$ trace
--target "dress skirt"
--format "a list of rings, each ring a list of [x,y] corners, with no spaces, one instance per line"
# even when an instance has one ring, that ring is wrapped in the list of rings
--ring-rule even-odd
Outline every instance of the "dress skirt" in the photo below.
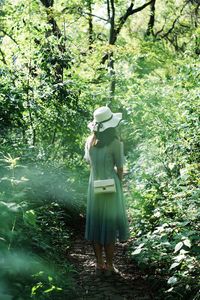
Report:
[[[116,167],[122,167],[124,159],[123,152],[123,144],[116,138],[110,145],[100,148],[92,146],[89,150],[86,143],[86,150],[85,157],[90,164],[91,170],[88,187],[87,204],[86,220],[85,237],[87,240],[99,243],[103,245],[114,243],[117,239],[120,241],[126,241],[129,236],[129,228],[121,182],[116,172]],[[94,194],[94,190],[93,186],[94,180],[105,179],[109,178],[114,178],[116,186],[116,192],[112,193]]]

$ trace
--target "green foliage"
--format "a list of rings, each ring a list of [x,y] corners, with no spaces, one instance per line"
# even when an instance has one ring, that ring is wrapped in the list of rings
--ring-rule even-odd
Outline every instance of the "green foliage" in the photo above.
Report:
[[[1,173],[5,175],[1,177],[0,185],[1,189],[0,198],[1,215],[0,222],[0,247],[1,251],[0,276],[0,294],[2,298],[8,296],[22,297],[26,299],[30,297],[34,299],[51,299],[54,297],[61,300],[63,296],[75,295],[74,288],[74,284],[72,280],[72,275],[75,271],[71,265],[65,260],[65,256],[71,244],[70,240],[72,236],[72,232],[67,229],[68,219],[67,211],[70,211],[72,205],[62,202],[62,206],[52,202],[46,195],[46,202],[39,205],[39,201],[35,198],[31,197],[31,190],[33,193],[33,169],[32,172],[32,179],[26,168],[20,164],[20,157],[14,158],[9,154],[1,159]],[[21,176],[21,172],[29,174],[29,178]],[[45,189],[44,181],[41,188]]]
[[[92,117],[93,109],[100,105],[109,104],[113,110],[123,112],[124,121],[118,131],[124,141],[129,171],[125,180],[133,242],[130,247],[130,256],[142,268],[149,271],[153,286],[155,278],[162,283],[157,298],[164,299],[196,299],[199,273],[199,170],[200,111],[199,104],[199,65],[197,60],[199,52],[198,1],[156,1],[156,17],[152,35],[145,36],[150,13],[148,7],[127,19],[114,45],[108,44],[110,30],[105,1],[92,1],[74,0],[66,4],[61,1],[16,1],[0,1],[0,20],[2,25],[0,33],[0,156],[1,160],[0,173],[0,249],[4,259],[0,259],[0,297],[30,297],[34,299],[61,299],[74,296],[72,276],[74,269],[64,260],[71,243],[72,233],[69,227],[77,225],[85,211],[88,169],[82,158],[85,139],[88,134],[87,123]],[[115,29],[128,6],[121,1],[115,1]],[[113,54],[114,70],[110,69],[109,60],[102,64],[102,58],[109,53]],[[111,85],[115,83],[115,97],[111,98]],[[95,16],[89,17],[90,4]],[[136,1],[134,9],[141,3]]]
[[[187,64],[183,61],[176,60],[176,69],[170,71],[174,73],[173,78],[168,76],[165,80],[165,90],[160,89],[159,101],[155,103],[152,119],[150,110],[146,112],[140,111],[141,118],[145,123],[145,127],[149,126],[145,137],[145,131],[140,128],[138,122],[132,122],[136,132],[142,132],[143,136],[133,136],[133,140],[137,145],[138,157],[130,151],[130,168],[133,172],[130,176],[132,183],[131,197],[129,194],[131,213],[133,217],[132,228],[133,236],[135,240],[130,254],[140,267],[154,269],[155,274],[169,278],[160,294],[165,290],[166,299],[194,299],[198,295],[199,275],[199,238],[198,234],[199,228],[199,198],[200,194],[199,187],[199,147],[200,129],[199,114],[200,110],[198,96],[198,71],[195,67],[195,63]],[[168,86],[173,88],[173,98],[165,92],[169,90]],[[157,86],[150,93],[156,94]],[[165,107],[169,102],[170,96],[170,107]],[[159,111],[159,124],[157,117]]]

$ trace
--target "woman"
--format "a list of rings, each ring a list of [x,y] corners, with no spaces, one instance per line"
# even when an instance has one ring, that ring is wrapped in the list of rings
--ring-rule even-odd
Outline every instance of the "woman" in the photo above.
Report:
[[[119,124],[122,118],[122,113],[112,113],[109,107],[100,107],[94,111],[94,120],[87,125],[93,133],[86,141],[85,150],[85,159],[90,163],[91,169],[88,192],[86,221],[85,236],[87,240],[92,241],[96,258],[96,274],[100,274],[105,271],[105,275],[111,275],[115,270],[113,264],[113,260],[115,244],[117,238],[121,241],[126,241],[129,235],[128,222],[123,197],[121,184],[123,172],[123,163],[124,159],[123,152],[123,144],[117,137],[115,129]],[[113,180],[115,191],[100,193],[96,193],[94,186],[94,184],[98,179],[100,183],[106,179]],[[104,264],[103,257],[103,249],[104,247],[106,258],[106,264]]]

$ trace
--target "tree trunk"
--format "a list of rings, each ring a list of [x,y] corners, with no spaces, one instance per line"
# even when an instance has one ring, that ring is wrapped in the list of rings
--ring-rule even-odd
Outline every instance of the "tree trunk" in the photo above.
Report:
[[[113,32],[111,36],[110,34],[110,38],[109,41],[111,45],[114,45],[121,30],[129,16],[130,16],[134,14],[143,10],[144,9],[153,2],[156,0],[150,0],[150,1],[134,9],[133,10],[134,3],[132,2],[130,6],[127,9],[127,10],[124,15],[122,15],[119,19],[117,23],[119,25],[115,28],[113,28]],[[102,57],[101,64],[104,64],[110,55],[106,54]],[[111,8],[112,6],[112,2],[114,6],[114,0],[108,0],[107,0],[107,4],[108,10],[110,10],[110,5],[108,5],[110,2],[111,1]],[[111,11],[107,11],[109,12]],[[109,14],[108,15],[109,17]]]
[[[108,67],[110,78],[110,82],[109,97],[110,103],[114,99],[115,91],[116,80],[115,76],[114,61],[114,55],[112,50],[109,50],[108,57]],[[114,0],[107,0],[107,6],[108,18],[110,22],[109,42],[109,45],[113,45],[115,38],[115,9]]]
[[[54,18],[50,9],[51,8],[53,7],[54,1],[55,0],[40,0],[47,9],[46,13],[47,11],[48,22],[51,26],[52,29],[51,32],[57,39],[60,39],[62,36],[62,34]],[[57,84],[59,82],[63,82],[63,67],[61,63],[59,62],[57,62],[54,66],[56,80]],[[58,45],[59,51],[62,53],[66,52],[65,51],[65,46],[60,42]]]
[[[196,33],[195,36],[195,53],[198,55],[200,55],[200,46],[199,37]],[[195,9],[195,20],[194,25],[195,23],[195,28],[198,28],[198,23],[199,11],[200,3],[198,3]]]
[[[109,58],[109,69],[110,81],[109,99],[111,103],[114,98],[115,94],[116,79],[115,74],[114,63],[113,52],[111,52]]]
[[[88,18],[88,38],[89,50],[93,49],[92,48],[93,40],[93,23],[92,8],[92,1],[90,0],[88,0],[87,4],[88,8],[88,13],[89,11]]]
[[[148,23],[148,27],[146,33],[147,36],[154,35],[153,30],[154,25],[155,21],[155,4],[156,0],[153,0],[153,1],[150,6],[150,18]]]

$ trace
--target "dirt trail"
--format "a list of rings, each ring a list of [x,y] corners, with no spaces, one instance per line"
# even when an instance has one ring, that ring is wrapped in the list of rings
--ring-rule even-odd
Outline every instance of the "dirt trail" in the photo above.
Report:
[[[116,247],[114,264],[117,268],[119,272],[110,278],[107,278],[103,276],[96,276],[94,271],[95,265],[95,258],[91,244],[86,241],[81,237],[77,237],[74,242],[73,246],[70,251],[68,259],[75,267],[77,271],[74,276],[77,287],[76,291],[77,295],[76,299],[93,300],[99,299],[106,300],[129,300],[133,299],[142,300],[150,300],[155,299],[149,285],[145,279],[145,275],[134,265],[128,260],[126,253],[127,244],[117,244]]]

